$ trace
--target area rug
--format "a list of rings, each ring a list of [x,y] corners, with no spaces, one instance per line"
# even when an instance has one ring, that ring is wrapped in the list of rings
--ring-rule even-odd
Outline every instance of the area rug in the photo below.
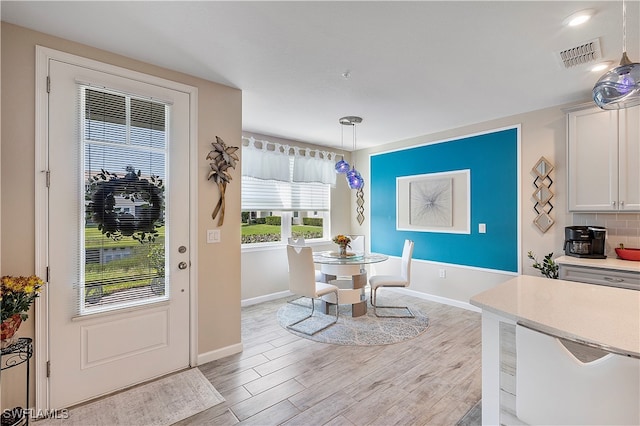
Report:
[[[367,314],[359,317],[352,317],[350,305],[340,305],[340,313],[338,322],[332,326],[311,336],[288,328],[286,326],[308,315],[311,309],[311,298],[302,298],[289,303],[285,303],[278,311],[277,316],[279,324],[293,334],[318,342],[342,345],[358,345],[362,346],[394,344],[414,338],[426,331],[429,326],[429,318],[417,308],[410,307],[416,318],[379,318],[374,315],[372,307],[368,306]],[[335,320],[335,312],[332,307],[329,315],[323,314],[320,307],[320,301],[316,300],[315,312],[313,317],[295,326],[298,329],[310,332],[319,328]],[[378,314],[391,315],[399,311],[378,309]]]
[[[466,414],[456,423],[456,426],[478,426],[482,425],[482,405],[480,399],[472,408],[468,410]]]
[[[224,399],[197,367],[159,379],[69,410],[68,418],[44,419],[37,422],[38,426],[51,425],[77,426],[150,425],[170,425],[207,409],[224,401]]]

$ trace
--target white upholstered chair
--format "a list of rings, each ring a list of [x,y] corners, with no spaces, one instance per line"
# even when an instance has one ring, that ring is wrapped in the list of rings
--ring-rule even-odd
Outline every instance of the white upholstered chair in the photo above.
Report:
[[[334,285],[315,281],[314,266],[312,250],[310,247],[303,247],[287,245],[287,253],[289,268],[289,290],[293,293],[300,296],[311,298],[311,314],[291,324],[286,327],[305,334],[312,335],[323,330],[334,324],[338,321],[338,304],[336,304],[336,313],[334,321],[310,333],[302,330],[294,328],[296,325],[312,317],[315,310],[315,299],[333,292],[338,303],[338,287]]]
[[[348,235],[351,240],[350,247],[350,251],[358,255],[364,255],[365,253],[365,236],[363,235]]]
[[[400,271],[398,275],[374,275],[368,280],[371,288],[370,297],[371,304],[374,309],[374,314],[379,317],[399,317],[414,318],[415,316],[407,306],[382,306],[378,304],[377,297],[377,292],[380,287],[408,287],[410,283],[410,273],[412,256],[414,244],[413,240],[405,240],[403,248]],[[403,309],[407,311],[409,315],[379,315],[376,310],[378,308],[386,308]]]
[[[288,245],[296,246],[299,247],[303,247],[307,246],[304,238],[302,237],[295,238],[289,237],[288,240]],[[315,270],[315,280],[319,282],[323,282],[325,281],[324,276],[322,272],[318,270]]]

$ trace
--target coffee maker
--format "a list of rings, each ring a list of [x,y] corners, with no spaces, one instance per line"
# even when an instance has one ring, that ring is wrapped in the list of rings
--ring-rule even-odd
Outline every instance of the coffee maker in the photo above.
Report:
[[[605,253],[605,246],[606,228],[597,226],[567,226],[565,229],[565,242],[564,249],[566,255],[576,257],[583,258],[602,259],[606,258]]]

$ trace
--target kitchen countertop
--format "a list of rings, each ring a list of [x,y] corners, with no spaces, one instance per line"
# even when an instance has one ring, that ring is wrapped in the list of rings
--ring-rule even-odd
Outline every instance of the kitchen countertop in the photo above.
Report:
[[[525,275],[521,275],[472,297],[470,303],[484,310],[507,318],[544,333],[563,338],[623,355],[640,358],[640,291]]]
[[[605,259],[596,259],[580,258],[569,256],[561,256],[553,260],[560,265],[568,265],[588,267],[634,272],[640,273],[640,262],[620,259],[616,257],[608,257]]]

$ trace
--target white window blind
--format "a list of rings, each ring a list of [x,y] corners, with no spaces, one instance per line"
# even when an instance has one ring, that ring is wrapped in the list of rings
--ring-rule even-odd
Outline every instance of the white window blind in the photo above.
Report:
[[[131,171],[141,179],[149,179],[153,176],[165,181],[168,137],[167,126],[170,110],[168,104],[100,88],[95,88],[80,84],[80,132],[84,158],[84,184],[86,211],[82,226],[84,254],[78,265],[81,285],[77,309],[80,314],[125,307],[168,298],[169,293],[165,283],[164,228],[160,228],[158,237],[152,242],[139,243],[124,231],[120,240],[115,240],[103,234],[93,222],[95,218],[89,208],[90,203],[110,203],[111,198],[115,203],[114,210],[118,216],[119,230],[124,229],[126,223],[135,223],[143,218],[150,208],[149,202],[143,194],[124,196],[118,193],[109,198],[110,191],[91,192],[91,182],[104,171],[123,179]],[[103,222],[114,221],[110,212],[104,216]]]
[[[243,145],[242,206],[242,211],[330,211],[330,192],[331,184],[314,181],[294,181],[295,162],[300,159],[299,152],[306,149],[275,144],[275,149],[264,154],[265,158],[272,160],[276,157],[280,175],[278,180],[254,177],[257,176],[272,176],[276,174],[271,164],[264,168],[271,171],[262,173],[255,170],[249,171],[245,175],[245,170],[265,164],[261,159],[255,158],[255,154],[262,152],[264,147],[272,142],[262,141],[256,141],[262,143],[261,148],[256,148],[254,138],[243,138],[249,145]],[[304,159],[309,168],[313,168],[317,171],[321,171],[335,155],[326,152],[325,156],[313,157],[308,157]],[[332,177],[335,183],[335,173],[331,164]],[[289,155],[290,149],[293,149],[296,155]],[[246,159],[248,154],[249,164],[245,163]],[[327,175],[326,171],[322,172]]]
[[[330,207],[330,187],[328,184],[312,183],[293,183],[273,181],[268,181],[242,176],[242,211],[264,211],[268,210],[291,211],[329,211]]]

